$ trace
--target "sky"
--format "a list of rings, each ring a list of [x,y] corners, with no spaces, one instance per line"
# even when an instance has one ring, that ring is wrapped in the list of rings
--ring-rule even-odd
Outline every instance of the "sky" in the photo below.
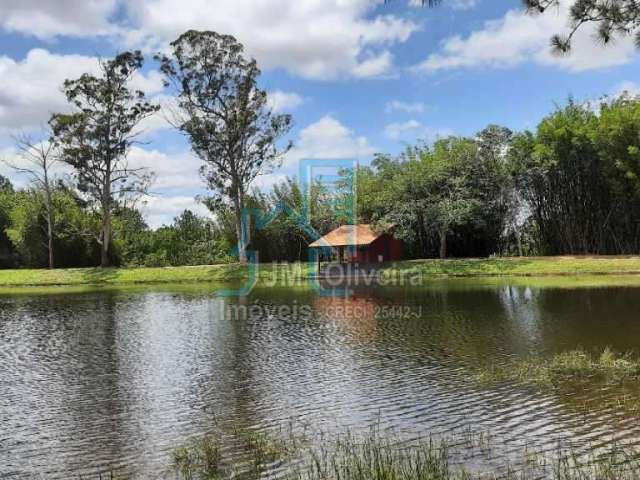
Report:
[[[289,175],[296,175],[300,159],[358,159],[365,165],[376,152],[398,154],[408,145],[449,135],[473,135],[489,124],[499,124],[515,130],[533,129],[542,118],[571,97],[584,102],[625,92],[640,93],[638,54],[631,38],[623,38],[606,47],[593,42],[593,29],[580,30],[569,56],[555,56],[549,46],[550,36],[567,30],[567,4],[534,17],[523,12],[520,0],[446,0],[436,8],[421,7],[418,0],[139,0],[0,0],[0,158],[16,163],[14,136],[27,133],[37,139],[51,114],[69,110],[60,87],[65,79],[96,71],[98,58],[111,57],[121,50],[141,49],[147,60],[133,83],[161,106],[170,101],[153,57],[187,29],[211,30],[235,36],[263,70],[259,85],[267,91],[273,111],[292,114],[293,126],[288,137],[295,144],[278,169],[255,180],[255,186],[265,189]],[[184,137],[172,129],[161,113],[145,122],[140,142],[130,151],[129,165],[151,168],[157,176],[150,194],[140,205],[151,228],[168,224],[187,207],[204,216],[208,212],[194,198],[207,192],[197,170],[202,162],[191,153]],[[28,181],[0,163],[0,172],[21,187]],[[68,175],[63,167],[58,174]]]

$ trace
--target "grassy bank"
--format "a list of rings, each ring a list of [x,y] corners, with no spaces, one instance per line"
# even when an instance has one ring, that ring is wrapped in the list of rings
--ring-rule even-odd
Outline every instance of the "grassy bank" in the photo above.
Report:
[[[523,276],[576,275],[603,275],[640,274],[640,257],[636,256],[559,256],[555,257],[512,257],[477,259],[415,260],[398,262],[393,270],[400,272],[419,272],[425,275],[446,276]]]
[[[533,257],[529,258],[500,258],[480,259],[420,260],[404,261],[386,265],[385,277],[420,275],[425,280],[452,277],[551,277],[580,277],[610,275],[614,276],[640,274],[640,257]],[[0,270],[0,287],[106,285],[158,284],[167,283],[225,283],[242,282],[250,276],[248,267],[237,264],[222,264],[220,265],[153,268],[81,268],[48,270],[36,269]],[[309,270],[308,263],[299,263],[285,268],[271,264],[260,264],[257,270],[259,281],[271,281],[275,276],[281,284],[294,278],[300,279],[305,278]]]
[[[173,283],[223,283],[241,281],[248,276],[247,268],[236,264],[223,264],[221,265],[150,268],[80,268],[47,270],[37,269],[0,270],[0,287],[42,286],[112,285],[150,284]]]

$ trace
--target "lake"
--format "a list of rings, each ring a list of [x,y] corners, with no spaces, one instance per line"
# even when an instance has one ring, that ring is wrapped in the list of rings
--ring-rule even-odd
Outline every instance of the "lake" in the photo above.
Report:
[[[283,428],[340,431],[365,429],[375,424],[413,438],[464,431],[490,432],[505,445],[505,452],[529,445],[551,451],[560,443],[586,449],[616,443],[640,446],[640,421],[605,402],[616,391],[608,388],[586,389],[568,394],[549,393],[513,384],[479,385],[473,370],[480,365],[496,365],[537,354],[544,358],[573,348],[635,350],[640,343],[640,286],[584,288],[549,287],[506,280],[490,286],[474,280],[443,280],[424,287],[357,290],[350,298],[317,295],[308,289],[256,289],[245,299],[215,298],[210,287],[163,286],[151,289],[105,290],[69,293],[64,290],[0,296],[0,478],[71,478],[119,469],[136,479],[165,476],[171,450],[187,439],[231,425],[252,430],[276,431]]]

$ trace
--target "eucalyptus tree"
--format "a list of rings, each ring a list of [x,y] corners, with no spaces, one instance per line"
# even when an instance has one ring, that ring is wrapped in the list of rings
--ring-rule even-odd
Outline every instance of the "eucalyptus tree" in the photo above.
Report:
[[[291,115],[275,114],[268,105],[266,92],[258,87],[260,72],[255,60],[246,58],[241,44],[232,36],[209,31],[199,31],[189,30],[170,44],[171,51],[169,55],[160,54],[156,56],[166,77],[166,86],[172,86],[177,97],[177,109],[171,114],[174,125],[188,137],[193,152],[204,162],[200,171],[208,187],[216,196],[208,202],[231,203],[235,216],[235,226],[240,262],[247,262],[246,252],[248,229],[241,218],[248,189],[255,178],[279,164],[283,154],[290,148],[291,144],[286,144],[279,148],[276,143],[290,130]]]
[[[118,201],[147,192],[151,174],[145,168],[129,168],[127,156],[140,131],[138,127],[143,120],[156,112],[160,108],[147,101],[144,91],[131,88],[131,79],[142,67],[144,59],[139,51],[121,53],[111,60],[100,61],[100,72],[98,76],[87,73],[74,80],[65,80],[63,89],[67,99],[73,109],[72,113],[60,113],[53,115],[50,121],[55,140],[60,147],[63,161],[74,167],[78,189],[86,194],[99,209],[101,225],[96,239],[101,246],[101,266],[107,266],[110,262],[109,251],[112,235],[112,221],[113,211]]]

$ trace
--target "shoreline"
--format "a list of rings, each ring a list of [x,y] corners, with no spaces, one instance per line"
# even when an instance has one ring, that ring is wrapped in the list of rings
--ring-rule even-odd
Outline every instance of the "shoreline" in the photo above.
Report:
[[[478,259],[436,259],[408,260],[387,264],[381,271],[384,277],[420,275],[426,280],[445,280],[451,278],[467,279],[492,278],[496,279],[564,277],[566,281],[574,277],[640,276],[640,256],[561,256],[557,257],[501,257]],[[90,287],[113,286],[178,284],[228,284],[249,279],[248,267],[234,263],[213,265],[169,267],[118,267],[102,268],[98,267],[61,269],[26,269],[0,270],[0,288],[85,286]],[[258,284],[272,279],[305,281],[314,267],[306,263],[278,264],[259,264],[256,272]]]

